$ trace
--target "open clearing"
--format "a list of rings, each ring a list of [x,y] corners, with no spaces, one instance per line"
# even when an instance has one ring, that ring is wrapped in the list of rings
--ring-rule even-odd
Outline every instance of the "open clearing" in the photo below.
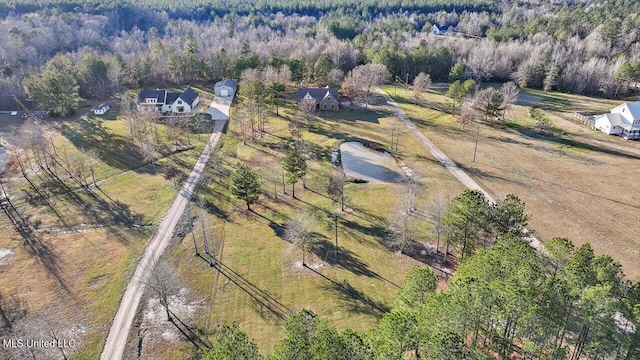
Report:
[[[80,149],[97,148],[101,157],[95,174],[100,188],[83,189],[71,181],[55,182],[44,172],[29,174],[43,196],[29,186],[19,174],[12,174],[6,181],[5,186],[18,211],[27,216],[34,230],[34,239],[28,246],[3,215],[0,219],[0,248],[14,251],[8,263],[0,264],[0,287],[2,294],[11,298],[15,295],[31,316],[43,316],[53,314],[65,321],[55,325],[63,328],[83,323],[83,333],[76,338],[78,345],[73,355],[74,359],[97,359],[129,278],[153,229],[177,193],[172,181],[163,179],[162,170],[170,163],[176,164],[182,178],[190,171],[202,149],[209,132],[203,136],[181,132],[175,141],[186,144],[190,142],[189,150],[165,153],[156,163],[156,172],[150,164],[143,161],[137,148],[128,137],[126,121],[116,117],[116,112],[113,108],[105,117],[91,116],[63,121],[51,119],[47,124],[51,126],[47,132],[60,156],[71,156]],[[2,124],[3,137],[12,142],[13,133],[25,120]],[[167,139],[167,126],[157,125],[157,137],[170,148],[174,142]],[[61,317],[59,309],[74,309],[66,311]]]
[[[389,144],[393,118],[390,113],[366,110],[352,110],[319,112],[302,134],[309,159],[305,190],[299,182],[296,188],[296,200],[291,197],[291,185],[286,186],[287,194],[283,194],[281,165],[284,143],[293,143],[288,127],[289,119],[294,113],[293,105],[289,104],[281,109],[281,117],[271,116],[266,124],[268,135],[242,145],[233,116],[219,152],[222,162],[221,168],[209,168],[210,185],[201,192],[205,200],[205,231],[216,240],[216,253],[220,260],[220,272],[199,257],[195,257],[190,234],[168,255],[196,297],[204,299],[210,307],[207,316],[199,316],[193,326],[206,335],[218,324],[235,322],[257,342],[262,352],[269,353],[284,334],[284,322],[289,315],[307,307],[340,329],[351,328],[362,332],[375,325],[384,312],[388,310],[408,271],[415,266],[423,266],[426,259],[418,254],[402,255],[389,251],[382,242],[386,235],[387,219],[399,201],[403,185],[396,183],[347,184],[346,189],[346,212],[339,211],[341,206],[326,196],[327,181],[333,170],[330,158],[341,142],[362,140],[383,144]],[[394,158],[420,174],[425,185],[420,197],[426,201],[437,194],[456,196],[463,188],[414,138],[407,135],[400,140],[399,150],[390,152]],[[252,206],[253,212],[247,212],[243,203],[229,195],[229,174],[239,160],[259,170],[263,183],[263,193],[258,203]],[[318,220],[314,228],[314,239],[307,255],[308,268],[300,266],[302,255],[300,250],[282,239],[283,226],[291,215],[306,210]],[[161,350],[183,359],[193,352],[193,347],[183,342],[174,346],[167,344]],[[135,356],[139,338],[134,328],[129,339],[128,355]],[[426,245],[435,244],[425,224],[419,228]],[[338,214],[338,254],[336,258],[334,212]],[[198,220],[194,233],[198,242],[202,246],[202,226]],[[198,215],[199,211],[194,204],[191,214]]]
[[[375,151],[364,146],[359,142],[347,142],[340,145],[340,150],[342,166],[346,175],[354,179],[361,180],[372,183],[391,183],[401,181],[402,177],[401,170],[393,158],[389,153],[380,151]]]
[[[640,204],[640,196],[636,190],[640,167],[640,143],[606,135],[570,121],[572,111],[591,108],[604,111],[613,106],[611,101],[572,95],[531,91],[526,92],[540,98],[538,106],[546,110],[556,127],[564,131],[561,135],[541,135],[534,129],[525,107],[515,106],[506,116],[515,119],[493,127],[482,125],[480,129],[476,163],[472,162],[477,126],[468,127],[464,130],[454,118],[446,112],[448,99],[434,91],[424,94],[424,107],[412,105],[412,92],[387,86],[383,89],[395,99],[407,114],[438,147],[492,194],[500,198],[513,192],[526,202],[527,211],[531,216],[530,227],[541,241],[557,236],[567,237],[578,245],[589,241],[599,254],[609,254],[623,265],[623,270],[632,279],[637,279],[640,274],[640,230],[636,227]]]

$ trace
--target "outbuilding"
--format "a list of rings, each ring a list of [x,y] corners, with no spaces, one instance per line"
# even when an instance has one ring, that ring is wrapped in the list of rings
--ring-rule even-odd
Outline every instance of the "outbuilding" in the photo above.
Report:
[[[228,97],[233,98],[236,92],[237,87],[236,82],[226,79],[216,83],[214,86],[214,91],[216,96],[221,97]]]

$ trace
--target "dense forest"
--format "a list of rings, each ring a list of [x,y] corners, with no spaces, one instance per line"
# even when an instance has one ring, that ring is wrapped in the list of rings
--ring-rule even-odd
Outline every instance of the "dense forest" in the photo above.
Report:
[[[0,3],[0,69],[0,107],[15,109],[13,94],[21,100],[33,99],[23,87],[23,79],[44,70],[43,66],[57,54],[62,54],[74,69],[81,96],[99,98],[126,88],[171,84],[206,83],[226,77],[236,78],[247,68],[288,67],[294,82],[323,82],[328,79],[313,77],[318,60],[345,73],[364,62],[385,64],[396,80],[410,81],[422,71],[435,81],[447,81],[450,70],[456,64],[463,66],[464,74],[477,82],[514,80],[519,86],[610,97],[622,96],[629,91],[629,85],[640,78],[640,3],[633,1],[535,1],[499,2],[464,0],[427,2],[392,0],[382,2],[341,0],[309,1],[206,2],[195,0],[176,4],[162,1],[105,3],[54,1]],[[433,24],[447,30],[445,35],[429,34]]]

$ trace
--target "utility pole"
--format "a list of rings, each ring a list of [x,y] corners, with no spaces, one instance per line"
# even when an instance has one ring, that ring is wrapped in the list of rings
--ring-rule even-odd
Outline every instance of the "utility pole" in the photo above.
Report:
[[[477,131],[475,141],[475,145],[474,150],[473,161],[471,162],[475,162],[476,158],[477,149],[479,134],[480,126],[479,122],[477,126]]]
[[[337,260],[339,252],[338,245],[338,216],[337,211],[334,211],[334,215],[335,231],[335,250],[336,260]]]

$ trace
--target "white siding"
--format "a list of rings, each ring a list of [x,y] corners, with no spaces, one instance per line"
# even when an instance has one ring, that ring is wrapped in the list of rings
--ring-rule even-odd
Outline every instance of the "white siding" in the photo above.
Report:
[[[225,97],[233,97],[234,95],[234,89],[231,87],[226,85],[222,85],[215,88],[215,94],[216,96]]]

